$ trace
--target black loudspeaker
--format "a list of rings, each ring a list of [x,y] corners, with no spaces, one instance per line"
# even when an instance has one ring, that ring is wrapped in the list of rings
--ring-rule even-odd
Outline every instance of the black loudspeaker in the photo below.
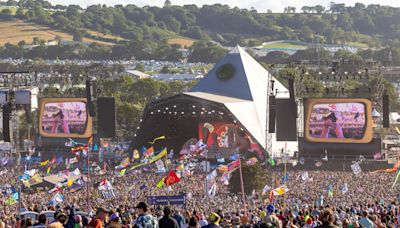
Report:
[[[269,120],[268,132],[271,133],[275,133],[275,129],[276,111],[276,101],[275,96],[271,95],[269,97],[269,117],[268,122]]]
[[[116,116],[115,107],[115,98],[113,97],[100,97],[97,99],[98,129],[98,136],[101,138],[111,138],[115,137]]]
[[[5,142],[9,142],[11,141],[10,136],[10,123],[11,109],[11,105],[12,104],[8,103],[4,105],[3,106],[3,139]]]
[[[294,80],[293,78],[289,78],[288,80],[289,90],[290,99],[293,101],[295,101],[295,97],[294,86]]]
[[[276,99],[276,127],[277,131],[276,133],[277,141],[297,141],[297,112],[295,102],[290,99]]]
[[[385,94],[384,94],[382,98],[382,111],[383,119],[382,124],[384,128],[389,128],[389,95]]]
[[[96,114],[94,108],[93,99],[92,99],[94,96],[94,90],[93,85],[94,85],[90,80],[86,80],[86,91],[87,105],[87,109],[90,116],[94,117]]]

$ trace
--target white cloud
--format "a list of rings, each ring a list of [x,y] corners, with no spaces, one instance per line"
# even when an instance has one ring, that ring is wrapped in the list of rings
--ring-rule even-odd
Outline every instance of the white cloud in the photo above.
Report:
[[[233,7],[237,6],[240,8],[249,8],[253,7],[260,12],[266,12],[269,8],[274,12],[282,12],[285,7],[289,6],[293,6],[297,8],[297,11],[300,11],[300,8],[305,5],[310,6],[319,4],[327,7],[332,0],[171,0],[173,4],[178,5],[192,4],[196,4],[200,6],[206,4],[208,5],[218,3],[223,4],[227,4]],[[120,4],[124,5],[129,4],[135,4],[140,6],[149,5],[161,6],[164,4],[164,0],[70,0],[67,2],[64,0],[49,0],[54,4],[78,4],[84,7],[94,4],[104,4],[111,5]],[[400,7],[400,0],[334,0],[335,3],[344,3],[347,5],[354,5],[357,1],[367,5],[370,4],[375,4],[388,5],[396,7]]]

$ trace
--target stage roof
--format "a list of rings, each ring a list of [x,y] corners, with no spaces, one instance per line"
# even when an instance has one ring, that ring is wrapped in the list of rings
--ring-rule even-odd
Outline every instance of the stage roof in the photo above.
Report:
[[[269,72],[245,51],[241,47],[237,46],[213,67],[209,72],[197,85],[193,87],[192,91],[185,94],[223,104],[249,132],[258,143],[265,149],[266,131],[268,88],[270,86],[269,77]],[[222,80],[217,77],[217,73],[221,66],[226,64],[231,64],[234,68],[234,73],[232,77],[228,79]],[[270,79],[275,81],[274,86],[281,98],[285,97],[289,97],[288,91],[281,83],[271,76]]]

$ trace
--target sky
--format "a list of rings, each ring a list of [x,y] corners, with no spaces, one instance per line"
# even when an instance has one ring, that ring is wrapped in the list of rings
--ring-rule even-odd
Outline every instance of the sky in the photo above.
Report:
[[[217,3],[230,5],[231,7],[248,8],[254,7],[257,11],[261,12],[265,12],[269,9],[275,12],[282,12],[285,7],[289,6],[293,6],[297,8],[298,12],[302,6],[308,6],[321,5],[327,7],[332,0],[171,0],[172,4],[176,5],[195,4],[201,6],[205,4],[208,5]],[[127,4],[134,4],[140,6],[150,5],[153,6],[158,6],[162,7],[165,0],[67,0],[48,0],[53,4],[63,4],[61,5],[77,4],[83,7],[90,5],[97,4],[105,4],[111,6],[118,4],[126,5]],[[374,4],[387,5],[395,7],[400,7],[400,0],[338,0],[334,3],[345,3],[352,6],[357,2],[360,2],[366,5],[370,4]]]

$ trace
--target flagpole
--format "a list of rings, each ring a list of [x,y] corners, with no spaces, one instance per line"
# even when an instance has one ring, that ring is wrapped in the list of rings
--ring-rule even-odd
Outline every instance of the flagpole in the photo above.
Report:
[[[286,177],[287,173],[286,164],[286,160],[284,163],[284,186],[286,186],[286,180],[287,182]],[[286,191],[284,191],[284,198],[283,207],[283,211],[285,211],[286,207]]]
[[[240,160],[239,165],[240,176],[241,188],[242,194],[243,206],[245,213],[245,215],[247,215],[246,202],[244,188],[243,179],[242,170],[241,159],[239,155],[239,162]]]
[[[91,213],[90,200],[90,148],[89,141],[90,143],[90,139],[89,137],[88,143],[88,147],[87,151],[88,149],[87,156],[87,201],[88,211],[89,215]],[[94,135],[90,136],[93,137],[93,136]]]

